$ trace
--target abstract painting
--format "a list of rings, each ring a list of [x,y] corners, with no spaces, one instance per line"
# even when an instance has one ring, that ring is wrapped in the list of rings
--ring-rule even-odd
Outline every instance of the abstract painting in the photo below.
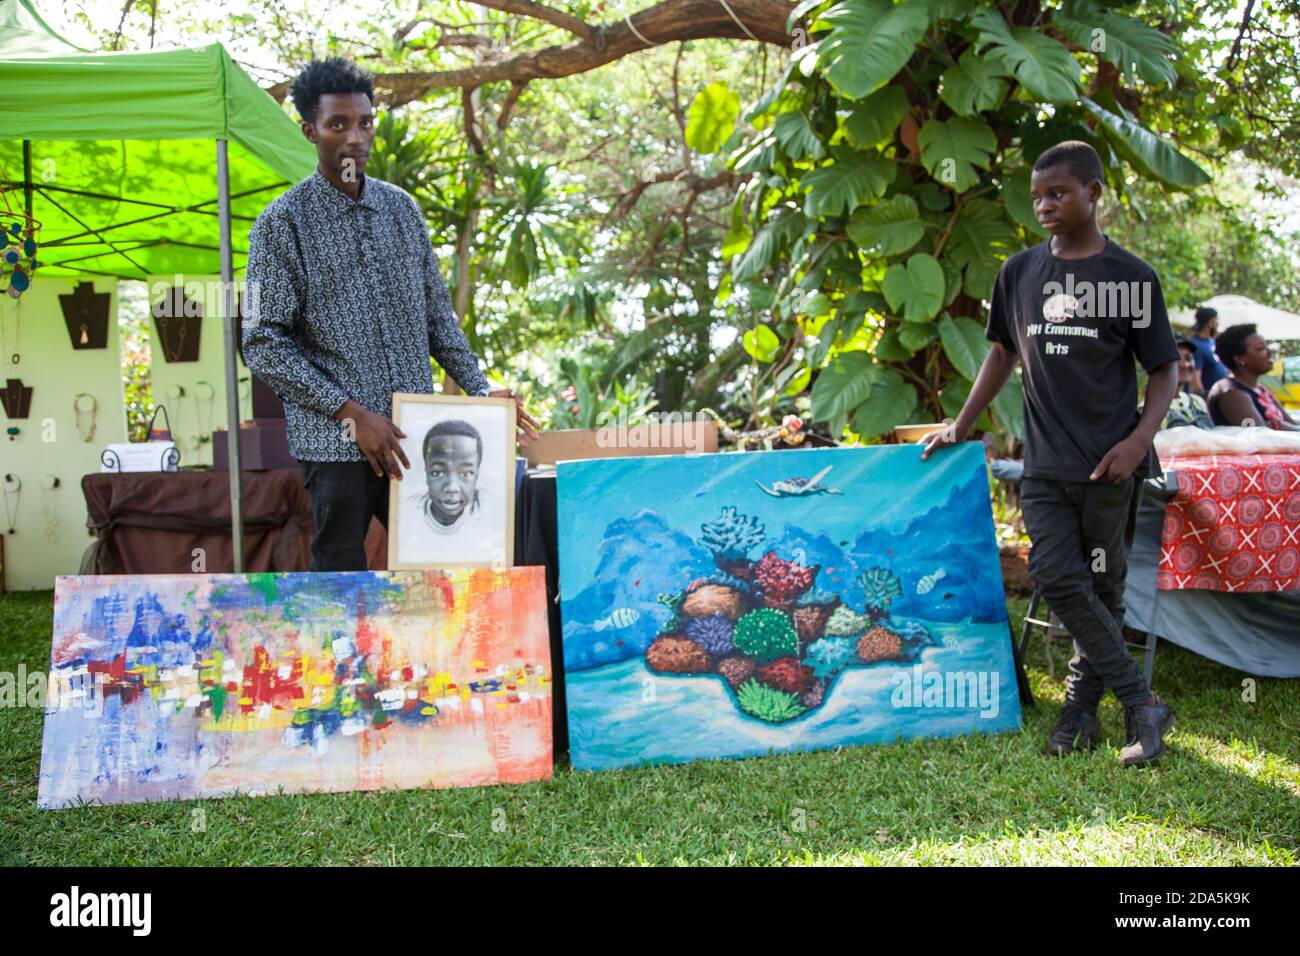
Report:
[[[398,393],[393,398],[393,420],[405,435],[399,442],[411,466],[401,481],[390,481],[388,569],[507,567],[513,563],[515,485],[516,481],[516,407],[515,399]]]
[[[597,769],[891,742],[900,738],[1014,730],[1020,726],[1019,700],[982,446],[968,443],[922,462],[916,446],[887,446],[561,462],[557,468],[561,607],[571,758],[577,768]]]
[[[53,645],[38,798],[45,809],[81,802],[115,803],[251,794],[468,786],[550,779],[552,764],[551,681],[543,567],[521,567],[499,572],[483,569],[435,572],[58,577],[56,582]]]

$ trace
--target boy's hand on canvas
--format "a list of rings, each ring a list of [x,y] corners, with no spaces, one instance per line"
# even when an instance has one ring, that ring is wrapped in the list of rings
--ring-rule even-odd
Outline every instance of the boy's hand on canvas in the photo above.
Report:
[[[961,443],[966,439],[966,430],[958,428],[956,422],[950,422],[941,430],[931,433],[922,440],[923,448],[921,459],[925,460],[937,450]]]
[[[1121,484],[1131,478],[1134,472],[1146,457],[1148,450],[1148,445],[1130,435],[1112,447],[1090,475],[1090,480],[1096,481],[1104,477],[1114,484]]]
[[[517,407],[517,426],[519,433],[519,440],[523,442],[538,439],[540,423],[535,419],[524,409],[522,396],[515,395],[509,388],[489,392],[489,397],[500,398],[514,397]]]

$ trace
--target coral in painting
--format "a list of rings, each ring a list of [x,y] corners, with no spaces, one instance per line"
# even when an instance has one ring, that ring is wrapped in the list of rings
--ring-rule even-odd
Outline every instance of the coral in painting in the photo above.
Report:
[[[837,677],[849,668],[915,660],[937,642],[920,622],[892,619],[889,605],[903,593],[900,579],[890,568],[865,568],[856,579],[862,590],[862,608],[851,607],[842,594],[813,588],[821,566],[803,563],[804,553],[798,548],[787,558],[770,545],[756,562],[749,555],[765,543],[763,524],[728,505],[717,519],[701,524],[701,543],[713,553],[719,572],[692,580],[682,592],[657,596],[672,613],[644,654],[647,668],[657,673],[696,676],[715,675],[722,678],[742,713],[771,724],[793,720],[823,705]]]

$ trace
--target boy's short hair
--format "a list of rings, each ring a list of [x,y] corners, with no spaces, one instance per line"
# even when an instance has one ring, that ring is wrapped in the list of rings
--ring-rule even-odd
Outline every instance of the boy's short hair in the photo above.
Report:
[[[373,105],[374,99],[374,87],[372,75],[352,61],[338,56],[321,60],[308,62],[294,79],[290,88],[290,96],[301,118],[308,122],[314,121],[320,98],[323,94],[338,93],[364,93]]]
[[[1194,343],[1184,336],[1179,336],[1175,337],[1176,346],[1181,349],[1185,349],[1195,353],[1196,347]]]
[[[1235,369],[1234,362],[1235,358],[1245,354],[1247,350],[1246,343],[1250,336],[1256,333],[1256,324],[1243,324],[1232,326],[1215,336],[1215,351],[1222,363],[1230,370]]]
[[[1217,310],[1211,307],[1205,306],[1201,306],[1196,309],[1194,315],[1194,327],[1197,331],[1202,328],[1219,315]]]
[[[481,465],[483,454],[483,442],[479,431],[472,425],[466,421],[449,419],[438,422],[430,428],[425,437],[422,448],[427,471],[427,464],[433,442],[439,437],[452,436],[472,437],[476,441],[478,460]]]
[[[1040,171],[1060,165],[1065,165],[1070,174],[1087,187],[1094,181],[1104,182],[1104,174],[1100,156],[1090,144],[1080,140],[1068,140],[1054,145],[1043,151],[1033,164],[1033,171]]]

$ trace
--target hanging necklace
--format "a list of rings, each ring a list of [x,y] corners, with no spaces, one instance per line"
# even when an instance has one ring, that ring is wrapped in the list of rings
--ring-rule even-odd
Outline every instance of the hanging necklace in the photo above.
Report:
[[[76,429],[82,442],[89,443],[93,441],[97,427],[97,414],[98,404],[94,396],[87,393],[78,393],[74,398],[74,410]],[[89,399],[89,407],[83,407],[83,399]],[[85,423],[88,417],[88,431]]]
[[[184,352],[184,345],[188,330],[184,315],[172,317],[164,316],[158,318],[159,332],[165,356],[169,363],[179,362]],[[168,342],[175,337],[175,347],[174,350]],[[178,327],[179,331],[173,334],[172,330]]]
[[[11,365],[17,366],[21,361],[20,347],[21,343],[21,331],[22,311],[21,304],[15,306],[14,335],[11,341],[6,338],[4,318],[0,317],[0,356]]]
[[[215,388],[208,381],[197,381],[195,385],[196,416],[199,431],[194,445],[195,449],[211,440],[212,426],[212,412],[215,396]]]
[[[43,482],[42,493],[42,513],[45,524],[45,536],[48,543],[54,543],[57,539],[57,529],[59,525],[57,514],[57,498],[53,493],[59,488],[61,483],[58,477],[52,474],[46,476]]]
[[[15,525],[20,494],[22,485],[21,481],[17,476],[10,474],[5,474],[2,487],[5,507],[5,515],[7,526],[7,533],[11,535],[16,533]]]
[[[180,447],[185,447],[181,437],[180,425],[182,421],[182,400],[186,393],[184,387],[178,384],[169,385],[166,393],[168,405],[167,417],[169,437]],[[170,420],[174,417],[176,419],[175,424]]]

